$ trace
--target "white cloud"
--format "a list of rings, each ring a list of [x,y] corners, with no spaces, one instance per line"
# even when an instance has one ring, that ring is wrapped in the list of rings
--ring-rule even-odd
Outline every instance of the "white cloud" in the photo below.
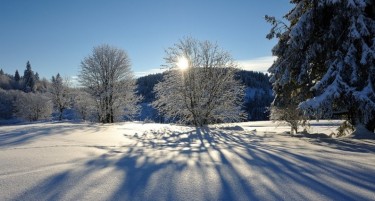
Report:
[[[275,56],[264,56],[266,57],[262,57],[246,60],[238,60],[237,62],[240,68],[246,70],[264,72],[262,73],[266,73],[268,69],[273,63],[276,58]]]
[[[68,82],[67,84],[72,87],[79,87],[80,85],[79,81],[77,80],[79,79],[78,76],[74,75],[75,76],[67,76],[66,81]]]
[[[167,70],[167,68],[152,68],[154,69],[150,69],[146,71],[142,71],[136,72],[134,74],[136,78],[137,78],[148,75],[152,74],[161,73]]]
[[[70,79],[75,82],[78,82],[78,76],[74,75],[75,76],[70,76]]]

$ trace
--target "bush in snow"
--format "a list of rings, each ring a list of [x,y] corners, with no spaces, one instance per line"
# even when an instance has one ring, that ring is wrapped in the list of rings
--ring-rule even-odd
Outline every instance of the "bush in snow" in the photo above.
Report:
[[[266,16],[266,18],[273,26],[268,38],[278,37],[279,42],[273,49],[273,54],[277,59],[269,70],[272,76],[273,88],[276,95],[274,103],[282,102],[286,99],[294,99],[299,104],[299,108],[308,116],[314,116],[318,118],[330,118],[335,115],[345,117],[354,126],[363,124],[369,131],[374,131],[375,127],[375,20],[375,6],[374,1],[360,0],[322,0],[318,1],[308,0],[294,0],[295,7],[284,17],[289,21],[290,26],[278,21],[273,17]],[[285,90],[292,96],[283,96]]]
[[[59,73],[55,76],[52,76],[50,90],[49,89],[51,96],[52,102],[54,106],[55,110],[57,110],[58,114],[58,118],[61,122],[63,114],[64,110],[68,108],[70,104],[69,88],[68,90],[68,88],[61,77]]]
[[[17,117],[30,121],[35,121],[45,119],[49,119],[51,115],[52,111],[52,104],[49,98],[46,96],[42,94],[38,93],[26,93],[19,91],[18,90],[17,96],[15,102],[15,113]]]
[[[218,45],[207,41],[200,41],[190,38],[186,38],[167,50],[165,60],[169,70],[164,77],[163,81],[157,84],[154,89],[156,92],[156,100],[152,105],[155,107],[168,118],[173,118],[183,123],[199,126],[211,123],[237,121],[241,119],[241,106],[244,88],[234,77],[236,70],[236,66],[228,52],[221,50]]]
[[[73,96],[73,104],[72,106],[74,110],[78,113],[79,118],[85,121],[88,120],[94,120],[95,113],[95,102],[90,94],[81,89],[77,89],[72,92]]]
[[[279,108],[279,107],[274,106],[274,105],[270,107],[270,118],[273,122],[278,121],[283,121],[288,123],[288,124],[291,128],[290,134],[293,135],[293,134],[298,132],[298,128],[301,126],[305,126],[306,124],[306,119],[302,114],[302,112],[298,109],[296,105],[289,104],[288,107]]]
[[[12,91],[7,91],[0,88],[0,119],[11,119],[13,116],[13,109],[14,111],[13,103],[15,99],[13,95],[14,93],[13,89]]]

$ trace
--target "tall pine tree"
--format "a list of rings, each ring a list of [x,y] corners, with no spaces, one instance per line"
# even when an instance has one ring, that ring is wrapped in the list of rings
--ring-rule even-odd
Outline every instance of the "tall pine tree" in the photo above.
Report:
[[[14,80],[17,82],[19,82],[21,78],[20,77],[18,70],[16,70],[15,73]]]
[[[321,118],[337,115],[344,117],[354,126],[364,125],[369,131],[374,131],[375,127],[375,6],[374,0],[293,0],[295,7],[284,17],[289,21],[290,25],[283,24],[277,21],[272,17],[265,18],[274,25],[267,38],[277,37],[279,41],[272,51],[278,58],[269,70],[272,76],[273,88],[276,94],[274,105],[282,104],[287,100],[293,100],[299,103],[299,107],[306,115]]]
[[[23,75],[24,83],[24,91],[27,92],[34,92],[35,90],[36,81],[35,78],[34,73],[31,68],[30,62],[28,61],[26,65],[26,70],[24,72],[24,77]]]

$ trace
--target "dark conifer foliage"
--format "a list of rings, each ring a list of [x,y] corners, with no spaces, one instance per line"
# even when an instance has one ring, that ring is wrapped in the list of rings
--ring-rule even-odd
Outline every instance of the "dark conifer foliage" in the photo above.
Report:
[[[156,73],[158,74],[154,74],[148,75],[138,78],[136,82],[137,86],[137,95],[141,95],[143,98],[142,102],[147,103],[153,102],[155,99],[155,93],[153,90],[154,86],[161,81],[162,81],[163,77],[163,74],[161,73]]]
[[[35,80],[36,82],[40,80],[39,76],[40,75],[36,72],[34,76],[35,78]]]
[[[247,115],[247,120],[254,121],[265,120],[269,120],[269,107],[274,98],[271,91],[272,87],[269,81],[270,77],[266,74],[259,72],[242,70],[237,72],[236,77],[237,79],[241,80],[243,84],[247,87],[246,94],[244,102],[244,110]]]
[[[35,92],[35,88],[36,82],[34,72],[32,70],[30,62],[28,61],[26,65],[26,70],[24,72],[24,77],[23,75],[24,83],[24,91],[27,92]]]
[[[268,71],[272,74],[273,89],[276,95],[273,106],[279,111],[285,110],[291,106],[302,111],[305,117],[330,118],[337,116],[348,120],[351,125],[358,127],[364,126],[373,133],[375,129],[375,36],[375,2],[367,0],[322,0],[318,1],[312,0],[293,0],[294,8],[285,15],[286,24],[266,15],[266,20],[271,23],[272,27],[266,38],[276,38],[280,41],[273,49],[273,54],[277,59]]]
[[[14,80],[17,82],[19,82],[21,78],[17,69],[15,72]]]
[[[243,70],[241,70],[236,73],[236,78],[242,81],[247,87],[256,88],[269,89],[273,87],[269,81],[270,77],[266,74],[259,72]]]

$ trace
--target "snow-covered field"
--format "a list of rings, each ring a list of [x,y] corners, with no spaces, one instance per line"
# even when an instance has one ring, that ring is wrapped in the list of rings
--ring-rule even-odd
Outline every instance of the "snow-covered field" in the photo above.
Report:
[[[172,200],[328,200],[375,200],[375,140],[367,140],[293,137],[287,136],[283,131],[289,131],[288,127],[277,127],[269,122],[253,122],[212,126],[199,129],[173,125],[133,123],[108,125],[81,123],[43,123],[0,127],[0,200]],[[335,131],[337,123],[328,121],[313,124],[310,133],[330,133]]]

